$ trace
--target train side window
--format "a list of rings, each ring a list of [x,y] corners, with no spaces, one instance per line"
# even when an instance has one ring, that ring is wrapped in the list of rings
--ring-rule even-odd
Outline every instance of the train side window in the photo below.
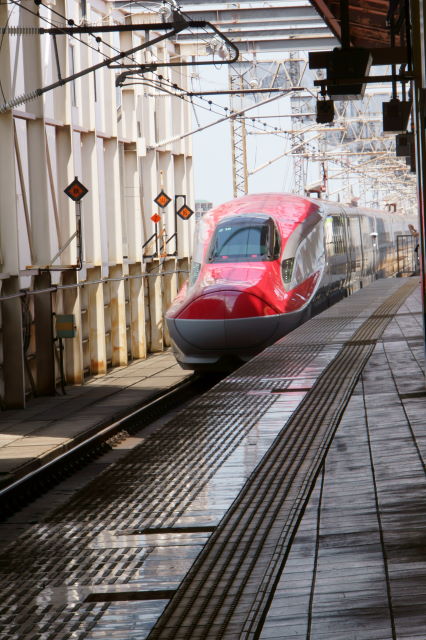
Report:
[[[349,216],[349,223],[351,243],[351,271],[362,271],[362,257],[361,238],[361,231],[359,217]]]
[[[345,230],[344,225],[344,218],[340,215],[331,215],[326,218],[325,225],[325,241],[327,248],[327,252],[328,256],[338,255],[342,255],[346,254]]]
[[[324,241],[323,228],[322,224],[317,224],[298,246],[294,260],[294,264],[291,265],[292,269],[290,287],[290,289],[300,284],[313,274],[322,270],[325,262],[324,249]],[[283,275],[284,273],[284,262],[283,264]]]
[[[335,247],[333,235],[333,221],[332,216],[328,216],[325,221],[324,224],[325,244],[327,248],[327,255],[330,257],[335,254]]]
[[[332,217],[333,231],[333,236],[335,247],[335,254],[344,254],[345,252],[344,226],[344,221],[342,217],[333,215]]]

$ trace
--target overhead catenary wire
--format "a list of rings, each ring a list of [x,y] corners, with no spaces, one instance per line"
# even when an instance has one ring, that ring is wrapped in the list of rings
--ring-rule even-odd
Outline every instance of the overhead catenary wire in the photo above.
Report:
[[[54,23],[50,21],[45,17],[20,4],[17,0],[9,0],[15,5],[19,6],[48,23],[57,27]],[[74,23],[71,19],[71,21],[54,9],[40,1],[38,4],[51,11],[56,15],[68,23]],[[111,59],[104,53],[100,52],[97,48],[93,47],[80,38],[78,38],[73,34],[67,34],[76,39],[81,43],[98,53],[100,53],[107,59]],[[22,96],[19,96],[11,101],[12,107],[17,106],[21,103]],[[117,48],[108,43],[106,43],[99,38],[96,39],[118,53],[121,53]],[[36,89],[28,95],[29,100],[35,99],[39,94]],[[126,55],[132,62],[135,62],[134,56]],[[186,14],[179,12],[186,17],[190,17]],[[177,86],[170,83],[171,86],[175,87]],[[159,76],[163,82],[164,78]],[[208,104],[213,104],[211,100]],[[272,128],[270,133],[273,133]],[[174,1],[172,5],[175,5]],[[215,105],[219,107],[221,105]]]
[[[225,116],[214,122],[203,126],[191,131],[160,141],[153,145],[147,147],[148,150],[153,150],[157,148],[185,138],[186,137],[193,134],[206,129],[219,123],[236,117],[241,114],[245,113],[249,110],[263,105],[271,102],[284,96],[277,95],[279,96],[274,96],[266,100],[233,113]],[[283,94],[287,95],[296,89],[291,89],[287,91],[284,89]]]
[[[18,96],[7,103],[0,108],[0,112],[4,111],[19,105],[24,101],[25,102],[35,99],[42,93],[46,90],[55,85],[51,85],[43,90],[35,90],[24,95]],[[16,0],[10,0],[14,5],[21,6],[26,10],[48,23],[48,24],[53,25],[54,23],[50,21],[45,17],[40,15],[40,14],[30,10],[29,8],[22,5]],[[87,46],[98,53],[101,53],[106,59],[110,61],[114,59],[109,58],[106,54],[101,52],[97,49],[91,46],[86,42],[72,34],[67,34],[76,39],[81,43]],[[69,22],[67,18],[61,14],[40,2],[40,5],[52,11],[64,20]],[[128,57],[134,62],[134,58],[129,55],[129,52],[124,52],[123,55],[120,51],[120,54],[124,57]],[[108,43],[101,41],[115,51],[119,51]],[[63,79],[56,84],[56,86],[62,85],[67,79]],[[84,72],[85,73],[89,73],[96,69],[93,67]],[[226,116],[225,119],[227,119],[232,116]],[[83,72],[79,73],[83,76]],[[3,37],[5,32],[3,30]],[[253,105],[258,107],[259,105]],[[270,133],[273,133],[272,129]],[[173,85],[174,87],[177,85]]]
[[[108,57],[106,53],[102,51],[100,51],[99,46],[96,48],[92,46],[87,42],[79,38],[76,38],[79,43],[83,44],[102,56],[107,59]],[[27,7],[20,3],[15,0],[10,0],[15,6],[19,6],[28,11],[28,10],[35,15],[39,16],[39,18],[49,23],[48,19],[38,13],[33,12]],[[39,4],[49,11],[59,16],[63,20],[67,21],[67,18],[58,13],[53,7],[46,5],[41,2],[37,3]],[[208,101],[209,107],[203,107],[202,104],[198,104],[191,98],[190,103],[191,101],[192,108],[208,108],[213,111],[211,107],[213,103],[210,101]],[[96,40],[105,46],[109,47],[112,50],[119,51],[114,47],[110,43],[102,41],[100,38],[96,38]],[[273,129],[269,127],[265,127],[270,133],[278,137],[283,137],[278,134],[277,128]],[[257,116],[251,119],[252,121],[251,127],[257,128],[254,122],[261,118]],[[349,171],[353,171],[355,167],[349,164],[347,168]],[[148,9],[152,12],[159,13],[159,11],[156,11],[152,6]],[[225,120],[230,118],[235,115],[230,113],[225,118]],[[135,61],[134,56],[127,56],[129,60]],[[188,98],[184,98],[183,96],[177,96],[184,100],[188,101]],[[216,105],[219,109],[225,109],[220,105]],[[168,82],[163,77],[162,82]],[[204,99],[200,96],[199,100],[201,101]],[[259,63],[260,66],[264,66],[260,61]],[[4,30],[2,36],[2,41],[4,37]],[[314,95],[314,92],[308,91],[313,95]],[[403,167],[402,160],[401,162],[401,168]],[[171,86],[175,87],[176,86],[171,83]],[[264,116],[262,117],[266,118],[269,116]],[[52,26],[55,23],[51,22]],[[176,7],[175,3],[172,4],[177,8]],[[149,72],[153,74],[154,76],[154,72]],[[91,33],[92,37],[95,36]],[[10,13],[8,19],[10,19]],[[291,134],[285,134],[287,136]],[[342,114],[345,112],[343,110]],[[76,36],[70,36],[75,37]],[[315,151],[318,152],[318,150]]]
[[[144,43],[125,52],[119,51],[116,56],[110,57],[91,46],[79,38],[76,39],[107,58],[104,63],[99,63],[68,77],[59,79],[57,83],[53,83],[45,87],[39,88],[15,97],[0,106],[0,113],[3,113],[15,107],[35,99],[45,93],[66,83],[74,80],[82,76],[95,71],[101,67],[109,65],[122,59],[128,57],[134,61],[130,56],[139,51],[155,44],[162,40],[174,35],[187,28],[185,24],[174,26],[171,22],[170,27],[170,32],[162,36],[155,38],[148,43]],[[53,25],[48,19],[15,0],[9,0],[14,4],[21,7],[41,19]],[[55,29],[60,33],[75,37],[75,35],[69,32],[69,27],[59,27],[54,25]],[[42,33],[39,29],[30,27],[28,34],[38,33]],[[54,10],[54,13],[69,23],[75,24]],[[4,29],[14,29],[7,26],[3,28],[2,36],[4,37],[5,33]],[[40,2],[38,4],[50,10],[52,9]],[[232,45],[236,53],[238,56],[238,50],[236,46]],[[164,23],[164,28],[168,28],[168,23]],[[145,28],[149,29],[150,26],[148,22]],[[88,31],[90,34],[90,28],[85,27]],[[214,25],[210,26],[216,31]],[[226,35],[222,37],[227,41]],[[101,41],[98,37],[96,41]]]

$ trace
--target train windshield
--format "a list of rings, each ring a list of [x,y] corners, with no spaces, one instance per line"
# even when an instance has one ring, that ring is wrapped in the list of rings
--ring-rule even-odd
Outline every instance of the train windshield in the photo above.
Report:
[[[279,252],[279,240],[274,223],[271,218],[257,217],[249,217],[229,219],[222,222],[216,228],[208,258],[209,262],[265,261],[277,259]]]

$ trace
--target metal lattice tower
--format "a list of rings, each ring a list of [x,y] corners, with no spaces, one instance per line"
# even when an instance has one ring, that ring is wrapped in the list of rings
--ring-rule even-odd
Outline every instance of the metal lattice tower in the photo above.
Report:
[[[304,134],[296,134],[293,138],[294,144],[302,144],[297,155],[294,156],[293,161],[294,187],[294,193],[303,195],[306,181],[306,176],[305,159],[303,153]],[[288,64],[288,73],[293,86],[298,86],[300,82],[301,70],[299,55],[297,52],[290,52]],[[291,100],[291,108],[293,114],[301,114],[301,103],[299,98],[296,97]],[[300,118],[291,118],[293,130],[300,128]]]
[[[234,197],[238,197],[247,194],[248,190],[247,146],[246,130],[245,119],[236,117],[230,119],[231,135],[232,160],[233,180],[233,193]],[[229,89],[234,90],[243,88],[243,80],[242,75],[234,73],[230,67],[229,72]],[[243,96],[238,96],[232,93],[230,96],[230,111],[235,112],[243,109]]]

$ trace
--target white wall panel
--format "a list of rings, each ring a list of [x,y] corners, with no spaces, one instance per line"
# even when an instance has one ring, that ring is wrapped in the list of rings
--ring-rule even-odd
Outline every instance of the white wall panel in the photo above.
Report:
[[[104,198],[103,179],[101,189],[99,189],[98,163],[99,157],[97,150],[98,143],[94,132],[81,134],[81,149],[82,169],[79,179],[89,190],[88,194],[84,198],[82,202],[83,238],[84,253],[85,261],[92,265],[100,266],[102,263],[101,234],[100,232],[103,225],[101,213],[105,211],[104,202]],[[99,145],[104,146],[101,140]]]
[[[104,139],[96,137],[96,157],[97,163],[95,168],[97,177],[96,182],[94,182],[95,194],[97,199],[98,209],[97,213],[93,219],[93,231],[96,238],[98,250],[96,264],[102,264],[102,275],[107,277],[109,264],[108,229],[107,200],[108,196],[107,191],[107,184],[109,177],[106,173],[105,166],[104,143]]]
[[[189,141],[178,141],[155,151],[146,151],[148,145],[190,129],[190,104],[140,83],[117,91],[115,85],[116,71],[104,67],[96,73],[96,92],[93,72],[16,108],[20,114],[0,114],[0,271],[14,277],[5,281],[5,292],[29,286],[31,306],[34,302],[30,276],[40,278],[38,267],[45,267],[76,231],[76,205],[63,192],[75,176],[90,190],[81,201],[83,266],[80,271],[51,271],[51,283],[76,286],[53,295],[53,309],[76,315],[77,337],[67,344],[65,362],[68,383],[81,383],[87,375],[104,372],[107,367],[126,364],[130,348],[130,358],[145,357],[148,347],[156,351],[169,344],[163,321],[165,309],[175,294],[178,277],[164,275],[161,255],[144,260],[142,245],[157,228],[150,217],[160,210],[168,238],[175,232],[174,196],[185,193],[189,205],[193,207],[191,160],[188,156]],[[58,72],[52,38],[48,36],[12,36],[4,33],[0,55],[0,77],[6,100],[56,81]],[[56,36],[62,77],[81,70],[112,56],[143,41],[141,34],[127,32],[122,35],[101,33],[101,44],[91,36]],[[125,22],[125,14],[102,0],[94,0],[87,5],[87,20],[99,24]],[[193,221],[178,223],[179,257],[167,261],[167,271],[186,266]],[[19,7],[0,5],[1,24],[39,26],[39,19]],[[158,59],[167,62],[176,52],[174,46],[166,42],[134,55],[134,59],[142,63]],[[55,0],[54,10],[81,24],[80,3],[76,0]],[[183,87],[188,80],[187,71],[163,69],[156,74],[145,74],[140,82],[158,80],[158,73]],[[75,237],[54,264],[54,269],[77,264],[77,241]],[[162,187],[173,200],[167,208],[158,210],[153,200]],[[61,19],[48,8],[40,7],[41,15],[61,25]],[[146,19],[146,14],[131,18],[137,23]],[[31,263],[35,269],[24,276],[24,271]],[[173,240],[167,247],[167,252],[175,251]],[[14,353],[22,352],[22,345],[17,343]],[[15,152],[15,126],[19,157]],[[38,349],[33,338],[30,349]],[[24,388],[15,390],[23,398]],[[27,234],[27,217],[32,232]],[[160,35],[150,31],[150,39]],[[21,371],[26,356],[22,353]],[[146,278],[146,271],[156,275]]]
[[[124,150],[124,160],[123,183],[125,213],[127,222],[126,226],[128,262],[132,263],[141,262],[143,238],[141,199],[139,186],[138,165],[138,159],[135,151],[128,151]]]
[[[110,264],[121,264],[123,261],[123,247],[122,220],[125,216],[121,209],[119,163],[117,139],[113,138],[114,139],[104,140],[103,150],[104,166],[105,184],[106,224],[108,235],[108,259]]]

